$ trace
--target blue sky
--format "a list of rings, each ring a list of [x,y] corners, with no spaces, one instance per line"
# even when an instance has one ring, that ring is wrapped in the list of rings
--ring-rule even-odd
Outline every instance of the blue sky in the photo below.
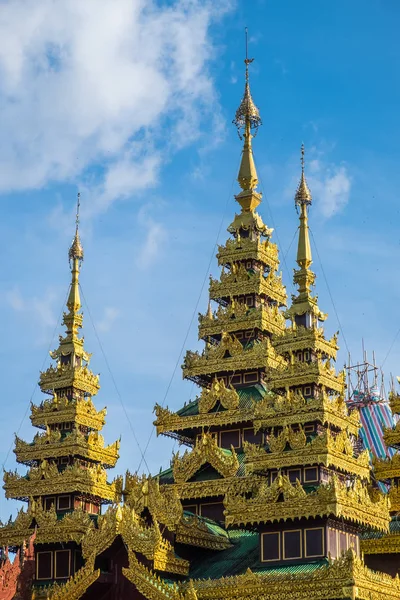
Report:
[[[0,155],[1,249],[0,302],[2,317],[1,369],[3,398],[0,425],[0,462],[10,469],[16,466],[11,447],[15,430],[26,440],[34,436],[27,414],[33,390],[35,403],[42,400],[36,382],[60,331],[59,319],[69,282],[67,252],[73,232],[74,203],[79,188],[82,196],[82,236],[86,254],[81,279],[85,300],[85,346],[93,353],[92,368],[101,374],[102,388],[96,400],[98,407],[108,406],[107,442],[122,436],[121,457],[116,473],[137,469],[140,458],[120,397],[142,448],[152,431],[153,404],[163,402],[182,347],[197,348],[197,312],[206,310],[208,273],[217,274],[216,261],[209,262],[216,242],[227,239],[226,227],[237,209],[233,198],[241,145],[231,121],[243,91],[244,26],[249,26],[252,92],[264,122],[253,145],[264,199],[260,211],[280,247],[284,280],[290,295],[296,243],[291,244],[298,224],[292,198],[299,178],[299,147],[304,141],[307,151],[307,173],[314,200],[310,224],[335,307],[313,247],[320,307],[329,313],[326,329],[328,336],[341,328],[338,368],[345,362],[348,347],[355,359],[361,357],[361,340],[388,373],[399,374],[400,335],[387,355],[400,326],[398,311],[400,291],[397,269],[400,257],[399,212],[399,46],[397,40],[400,7],[396,1],[344,2],[241,0],[145,2],[141,0],[66,0],[61,9],[49,0],[37,0],[34,7],[26,0],[5,1],[0,15]],[[145,458],[152,471],[168,466],[173,442],[153,436]],[[175,410],[196,393],[191,383],[183,382],[177,368],[164,403]],[[0,517],[9,515],[14,505],[1,495]],[[90,310],[105,356],[101,350],[88,314]]]

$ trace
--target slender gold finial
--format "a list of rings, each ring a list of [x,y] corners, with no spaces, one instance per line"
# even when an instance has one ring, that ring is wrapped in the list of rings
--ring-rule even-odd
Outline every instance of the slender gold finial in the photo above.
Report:
[[[238,181],[242,191],[236,198],[241,205],[244,211],[252,211],[257,207],[261,200],[261,196],[255,192],[258,182],[258,178],[254,161],[252,146],[252,137],[256,134],[261,122],[259,111],[254,103],[250,92],[249,77],[249,66],[254,59],[248,57],[248,33],[246,27],[245,32],[246,49],[245,68],[245,91],[241,102],[236,112],[233,122],[237,127],[240,138],[244,140],[241,162],[238,177]]]
[[[301,146],[301,160],[300,158],[301,166],[301,176],[300,180],[295,196],[295,204],[300,206],[305,205],[311,205],[312,201],[312,197],[305,176],[305,149],[304,142]]]
[[[69,259],[71,263],[75,258],[76,259],[81,262],[84,256],[83,248],[80,239],[79,234],[80,212],[80,192],[78,192],[77,197],[76,223],[76,227],[75,234],[72,244],[69,250]]]

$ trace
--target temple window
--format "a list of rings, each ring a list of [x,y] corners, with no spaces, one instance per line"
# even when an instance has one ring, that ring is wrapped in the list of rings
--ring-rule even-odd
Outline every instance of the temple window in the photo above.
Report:
[[[37,552],[36,557],[36,580],[43,580],[52,579],[53,571],[53,553],[50,551],[46,551],[42,552]]]
[[[288,469],[287,473],[289,480],[293,483],[295,483],[297,480],[301,482],[301,469]]]
[[[303,391],[304,397],[308,397],[312,395],[312,387],[310,386],[306,386]]]
[[[278,532],[269,532],[261,534],[261,561],[264,562],[275,561],[280,560],[281,556],[280,533]]]
[[[263,442],[263,436],[261,432],[259,432],[255,433],[254,428],[247,428],[243,429],[243,440],[250,443],[257,444],[262,444]]]
[[[232,445],[234,448],[238,448],[241,446],[240,435],[240,431],[238,428],[237,430],[221,431],[220,436],[220,446],[223,448],[227,448],[229,449]]]
[[[255,372],[245,373],[243,377],[243,383],[257,383],[258,381],[258,373],[256,370]]]
[[[183,505],[183,510],[186,511],[192,512],[193,514],[197,515],[198,511],[198,506],[196,505]]]
[[[316,467],[305,467],[304,470],[304,483],[308,483],[317,482],[318,480],[318,468]]]
[[[252,307],[254,306],[254,298],[251,296],[246,296],[246,302],[247,306]]]
[[[56,507],[56,502],[55,497],[48,497],[44,499],[44,508],[46,511],[51,509],[52,506]]]
[[[309,351],[305,351],[303,357],[304,361],[306,362],[310,361],[310,353]]]
[[[64,496],[59,496],[57,500],[57,509],[60,510],[67,510],[71,508],[71,499],[70,495],[62,495]]]
[[[242,375],[240,374],[235,374],[237,375],[233,375],[230,379],[230,383],[233,385],[238,385],[242,383]]]
[[[304,533],[305,541],[305,558],[312,558],[322,556],[324,555],[324,528],[311,528],[309,529],[305,529]]]
[[[307,434],[313,433],[315,431],[315,427],[314,424],[306,424],[304,427],[304,432]]]
[[[222,502],[216,502],[210,503],[200,504],[199,508],[200,510],[200,515],[207,518],[218,521],[224,521],[224,507]]]
[[[55,579],[62,579],[70,577],[71,565],[70,566],[71,559],[71,550],[56,550],[55,553]]]
[[[283,559],[288,560],[297,559],[302,557],[302,544],[301,535],[302,531],[300,529],[296,530],[283,531]]]

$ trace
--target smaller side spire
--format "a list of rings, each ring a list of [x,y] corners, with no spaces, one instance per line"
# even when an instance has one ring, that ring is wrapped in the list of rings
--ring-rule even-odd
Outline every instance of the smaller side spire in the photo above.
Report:
[[[236,196],[236,199],[242,207],[242,211],[252,211],[257,207],[261,200],[261,194],[255,192],[258,182],[258,178],[253,155],[252,144],[252,140],[262,122],[258,109],[254,103],[251,95],[249,81],[249,65],[253,62],[254,58],[248,58],[248,36],[245,28],[246,42],[245,75],[245,91],[241,102],[236,112],[233,122],[236,126],[238,130],[240,138],[244,140],[241,162],[238,175],[238,181],[241,188],[242,192]]]
[[[299,267],[294,273],[294,282],[298,287],[298,294],[293,297],[292,305],[285,314],[287,318],[293,319],[307,325],[312,325],[316,320],[321,321],[326,320],[326,315],[321,312],[317,304],[317,297],[313,297],[311,293],[311,287],[314,285],[316,276],[310,268],[312,264],[312,255],[309,235],[308,216],[308,208],[312,203],[312,196],[305,177],[305,162],[304,157],[305,153],[304,144],[301,145],[301,178],[295,194],[295,203],[296,207],[300,207],[298,244],[296,261]]]
[[[80,240],[79,231],[80,195],[79,191],[77,195],[76,226],[75,235],[71,246],[68,253],[72,276],[71,287],[67,302],[67,306],[71,314],[80,310],[81,304],[79,290],[79,280],[80,266],[83,260],[84,256],[83,248]]]

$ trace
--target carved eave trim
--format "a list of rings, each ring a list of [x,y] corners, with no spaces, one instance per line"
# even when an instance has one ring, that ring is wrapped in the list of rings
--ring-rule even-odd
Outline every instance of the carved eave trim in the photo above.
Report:
[[[48,595],[48,600],[80,600],[89,587],[100,577],[100,569],[94,570],[94,562],[90,560],[87,564],[77,571],[73,577],[69,581],[63,585],[55,584],[46,590]]]
[[[366,555],[375,554],[400,554],[400,534],[389,534],[378,538],[362,539],[360,545],[362,553],[363,551]]]
[[[375,476],[378,480],[384,480],[391,479],[400,478],[400,454],[396,454],[390,459],[383,460],[373,457],[373,465]]]
[[[238,409],[234,410],[221,410],[217,412],[186,416],[181,417],[180,415],[170,412],[166,413],[167,409],[162,409],[163,413],[153,423],[156,427],[157,431],[157,435],[170,432],[175,432],[193,429],[201,430],[202,428],[206,429],[212,426],[218,426],[248,422],[253,420],[255,413],[251,410],[242,410]]]
[[[196,515],[192,517],[184,515],[181,520],[176,529],[176,537],[174,541],[187,545],[213,550],[224,550],[232,546],[228,539],[211,533],[207,530],[206,526],[199,521]]]
[[[286,306],[287,295],[285,286],[281,283],[281,278],[277,276],[271,271],[272,277],[264,277],[261,273],[257,274],[251,275],[246,280],[234,281],[227,279],[221,281],[212,279],[209,287],[210,299],[215,300],[222,298],[233,297],[251,294],[263,295],[277,302],[281,306]]]
[[[400,427],[395,426],[397,427],[391,428],[385,428],[384,431],[383,437],[385,442],[387,446],[400,446]]]
[[[357,435],[360,427],[358,421],[351,420],[347,417],[338,414],[332,411],[322,410],[309,411],[304,410],[291,414],[286,413],[279,415],[262,417],[254,417],[254,426],[257,430],[268,427],[277,427],[287,425],[301,424],[302,425],[313,421],[317,421],[324,425],[326,424],[330,424],[341,429],[346,429],[350,434]]]
[[[225,246],[221,245],[218,248],[217,259],[220,266],[233,263],[236,261],[251,260],[255,260],[270,266],[275,272],[279,266],[278,250],[277,245],[269,241],[254,240],[242,238],[239,240],[227,240]]]
[[[393,392],[389,394],[389,402],[391,410],[393,414],[400,414],[400,394],[397,394]]]
[[[331,484],[319,486],[316,491],[307,494],[299,483],[292,485],[286,477],[280,475],[270,487],[262,485],[257,497],[248,499],[230,491],[224,499],[226,525],[241,525],[282,521],[313,517],[334,516],[355,523],[373,528],[384,532],[388,532],[390,519],[388,498],[376,492],[378,500],[374,501],[370,498],[367,488],[358,481],[355,488],[348,489],[336,480]],[[284,500],[277,503],[278,497],[283,494]]]
[[[31,405],[31,413],[30,417],[32,425],[43,429],[47,426],[64,422],[73,422],[79,425],[85,426],[90,429],[98,431],[102,429],[105,424],[106,410],[105,408],[99,411],[96,410],[91,400],[75,400],[69,401],[64,398],[56,400],[52,399],[46,400],[39,406]]]
[[[322,352],[324,354],[336,360],[337,351],[338,351],[337,339],[335,335],[331,340],[327,340],[324,338],[323,329],[307,329],[303,327],[299,327],[295,329],[286,329],[284,333],[280,336],[275,336],[273,339],[273,345],[279,353],[294,352],[306,349],[311,349]]]
[[[87,366],[81,367],[75,367],[71,365],[64,365],[62,366],[50,367],[44,372],[40,373],[39,385],[42,391],[46,393],[50,393],[55,390],[72,387],[82,391],[92,396],[96,395],[100,388],[99,380],[99,376],[94,374]]]
[[[119,457],[118,449],[119,445],[118,442],[103,448],[100,444],[90,443],[84,439],[77,441],[77,440],[69,442],[67,437],[63,440],[55,443],[41,444],[28,444],[18,439],[14,450],[18,463],[23,463],[32,464],[37,461],[66,456],[77,456],[100,463],[107,468],[114,467]]]
[[[205,315],[200,320],[199,331],[198,335],[200,339],[221,334],[223,331],[228,332],[235,332],[241,330],[257,329],[270,332],[274,334],[279,335],[283,333],[285,324],[285,320],[281,313],[275,314],[264,305],[246,315],[238,316],[234,316],[234,318],[221,318],[217,316],[211,320]]]
[[[181,500],[196,499],[208,497],[215,497],[224,496],[231,489],[238,493],[245,493],[255,490],[259,485],[261,481],[260,477],[256,475],[242,477],[232,477],[223,479],[209,480],[194,482],[190,482],[178,484],[165,484],[160,486],[161,490],[172,487],[177,493]]]
[[[272,389],[279,389],[311,384],[313,383],[324,386],[339,393],[343,391],[344,383],[344,376],[343,372],[336,374],[334,369],[318,361],[309,364],[297,362],[288,366],[284,369],[271,373],[268,379],[269,385]]]
[[[236,600],[240,598],[248,600],[252,598],[262,598],[267,595],[269,600],[281,600],[286,597],[295,600],[303,600],[308,597],[314,600],[324,600],[332,598],[343,600],[350,598],[354,600],[397,600],[400,593],[400,583],[398,578],[393,578],[386,574],[373,571],[367,568],[362,561],[350,550],[346,554],[327,565],[318,568],[312,572],[289,574],[276,572],[257,574],[248,569],[243,575],[222,578],[217,580],[206,579],[193,581],[191,585],[196,591],[198,600],[213,600],[220,598]],[[185,584],[181,587],[185,589]]]
[[[303,448],[294,450],[289,450],[277,453],[268,453],[254,445],[247,444],[245,448],[246,456],[246,471],[250,474],[266,470],[277,470],[289,467],[312,465],[316,464],[328,467],[332,466],[341,471],[345,472],[352,473],[368,481],[370,480],[369,454],[367,450],[358,457],[351,456],[336,451],[332,448],[321,449],[317,451],[313,451],[313,446],[311,442]],[[254,449],[248,448],[253,445]]]
[[[174,454],[172,461],[172,465],[174,480],[177,483],[186,483],[189,479],[195,475],[202,465],[209,463],[223,478],[235,476],[239,468],[239,462],[235,451],[232,446],[231,451],[227,451],[219,447],[211,435],[206,433],[202,435],[201,439],[197,442],[195,446],[191,451],[187,451],[181,456]]]
[[[105,472],[94,469],[75,467],[69,468],[67,467],[64,471],[58,472],[57,468],[53,469],[50,468],[48,473],[44,473],[42,479],[40,473],[41,467],[31,469],[25,478],[14,472],[4,472],[4,487],[7,498],[26,500],[32,497],[79,492],[91,495],[97,497],[104,503],[119,502],[122,489],[122,482],[121,478],[117,478],[110,483],[107,482]]]
[[[144,566],[137,558],[134,552],[128,547],[129,566],[122,569],[123,574],[130,582],[134,584],[140,594],[149,600],[183,600],[186,598],[179,591],[178,585],[174,583],[169,585],[153,571]]]
[[[220,353],[220,347],[224,348],[224,337],[218,347],[210,349],[201,355],[199,353],[187,352],[184,360],[183,371],[183,378],[189,378],[200,376],[208,376],[219,373],[244,370],[269,368],[274,369],[280,368],[282,370],[287,362],[279,355],[275,351],[268,338],[262,342],[255,343],[251,348],[247,349],[243,348],[238,340],[235,341],[240,345],[231,356],[224,358],[224,353]]]

